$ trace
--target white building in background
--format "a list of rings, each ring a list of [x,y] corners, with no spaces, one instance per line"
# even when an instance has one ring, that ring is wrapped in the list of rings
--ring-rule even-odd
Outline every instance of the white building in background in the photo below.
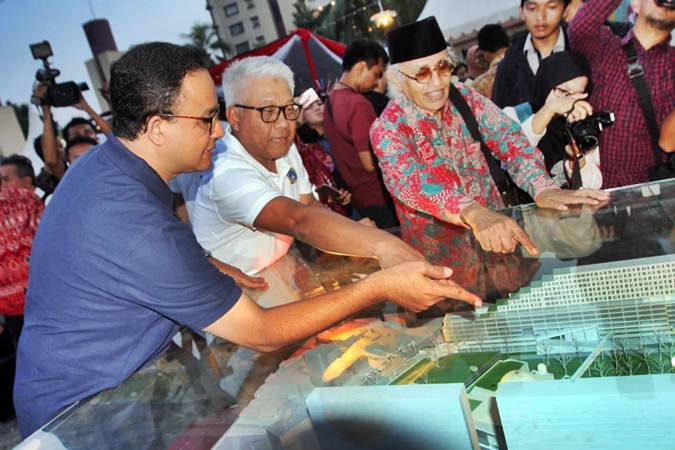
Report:
[[[20,154],[22,151],[26,140],[24,136],[14,110],[11,106],[0,106],[0,157],[7,156],[16,153]],[[31,104],[30,108],[34,108]]]
[[[84,62],[92,84],[90,88],[95,95],[98,103],[100,107],[99,111],[104,112],[109,111],[111,107],[102,95],[100,91],[103,87],[105,82],[101,77],[100,73],[97,67],[97,61],[92,58]],[[100,65],[106,80],[109,80],[110,76],[110,68],[113,62],[119,59],[123,54],[122,52],[110,50],[103,52],[98,55],[98,63]]]
[[[207,0],[206,9],[210,12],[214,26],[221,40],[231,45],[234,55],[259,47],[284,36],[296,28],[293,23],[294,0]]]

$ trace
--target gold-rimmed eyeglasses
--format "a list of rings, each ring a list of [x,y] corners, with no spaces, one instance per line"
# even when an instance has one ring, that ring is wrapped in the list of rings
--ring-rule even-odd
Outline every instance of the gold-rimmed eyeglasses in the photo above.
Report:
[[[162,113],[157,115],[164,118],[172,118],[185,119],[198,120],[200,121],[209,127],[209,134],[212,134],[219,116],[219,107],[211,116],[205,117],[194,116],[186,115],[178,115],[170,113]]]
[[[400,73],[408,78],[416,81],[422,84],[426,83],[430,81],[432,77],[432,72],[435,71],[439,77],[446,77],[450,76],[455,67],[453,63],[448,59],[444,59],[439,61],[433,69],[428,66],[424,66],[420,68],[414,76],[409,75],[399,70]]]
[[[283,106],[269,105],[260,107],[256,107],[239,104],[235,104],[236,107],[258,111],[260,113],[262,121],[266,123],[272,123],[277,121],[282,111],[286,120],[293,121],[297,120],[300,114],[301,109],[301,105],[293,103]]]

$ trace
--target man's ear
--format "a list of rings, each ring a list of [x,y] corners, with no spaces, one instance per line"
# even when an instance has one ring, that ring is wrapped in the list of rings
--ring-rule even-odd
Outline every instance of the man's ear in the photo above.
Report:
[[[158,146],[162,146],[165,141],[164,131],[166,123],[166,121],[159,116],[155,115],[149,118],[145,129],[145,133],[147,137],[154,145]]]
[[[353,67],[354,72],[357,76],[361,76],[364,72],[368,70],[368,65],[366,61],[358,61]]]
[[[389,72],[387,73],[388,77],[387,79],[387,83],[392,85],[393,86],[395,91],[401,92],[405,94],[403,82],[402,77],[398,72],[394,73],[395,72],[391,71],[391,76]]]
[[[241,109],[235,106],[230,106],[226,108],[226,116],[227,120],[231,127],[234,133],[240,131],[241,113]]]

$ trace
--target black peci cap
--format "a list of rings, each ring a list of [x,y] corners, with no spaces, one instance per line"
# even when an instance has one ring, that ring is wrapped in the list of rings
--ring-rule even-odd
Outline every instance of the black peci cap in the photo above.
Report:
[[[408,61],[432,55],[446,49],[447,45],[439,26],[434,16],[430,17],[414,23],[389,31],[386,37],[390,58],[392,64]]]

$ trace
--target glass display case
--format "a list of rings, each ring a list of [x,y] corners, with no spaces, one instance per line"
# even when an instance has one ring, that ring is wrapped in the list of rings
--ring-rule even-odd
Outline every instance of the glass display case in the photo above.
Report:
[[[212,337],[182,329],[165,353],[118,387],[72,406],[21,444],[21,448],[111,449],[116,448],[239,449],[395,448],[431,448],[516,449],[536,445],[538,435],[522,430],[523,423],[552,435],[568,426],[576,429],[575,437],[559,438],[570,449],[594,432],[595,448],[634,448],[622,420],[633,420],[623,412],[615,417],[609,411],[603,423],[584,435],[574,417],[555,407],[549,413],[561,422],[541,421],[557,392],[567,392],[565,399],[578,394],[576,412],[597,393],[617,396],[617,409],[639,400],[647,382],[650,399],[659,386],[657,401],[675,402],[675,179],[613,190],[609,203],[598,208],[571,208],[565,212],[542,210],[530,205],[504,210],[524,228],[541,252],[536,258],[520,248],[513,254],[485,253],[467,229],[432,221],[419,230],[403,230],[402,234],[433,263],[453,268],[453,279],[486,300],[480,309],[449,299],[418,315],[388,303],[377,305],[296,346],[271,354],[261,354]],[[298,244],[289,254],[262,273],[271,289],[247,292],[260,304],[268,307],[311,296],[355,282],[379,268],[376,260],[329,255]],[[672,423],[675,411],[652,407],[639,411],[644,422],[663,427],[658,438],[672,441]],[[432,390],[445,386],[457,386],[446,391],[450,407],[430,415],[420,424],[416,407],[435,404],[440,394]],[[370,418],[356,427],[334,422],[345,415]],[[623,444],[615,446],[601,439],[620,436]],[[630,399],[618,387],[633,382]],[[349,411],[345,413],[345,398],[351,398]],[[437,440],[421,439],[439,433]]]

